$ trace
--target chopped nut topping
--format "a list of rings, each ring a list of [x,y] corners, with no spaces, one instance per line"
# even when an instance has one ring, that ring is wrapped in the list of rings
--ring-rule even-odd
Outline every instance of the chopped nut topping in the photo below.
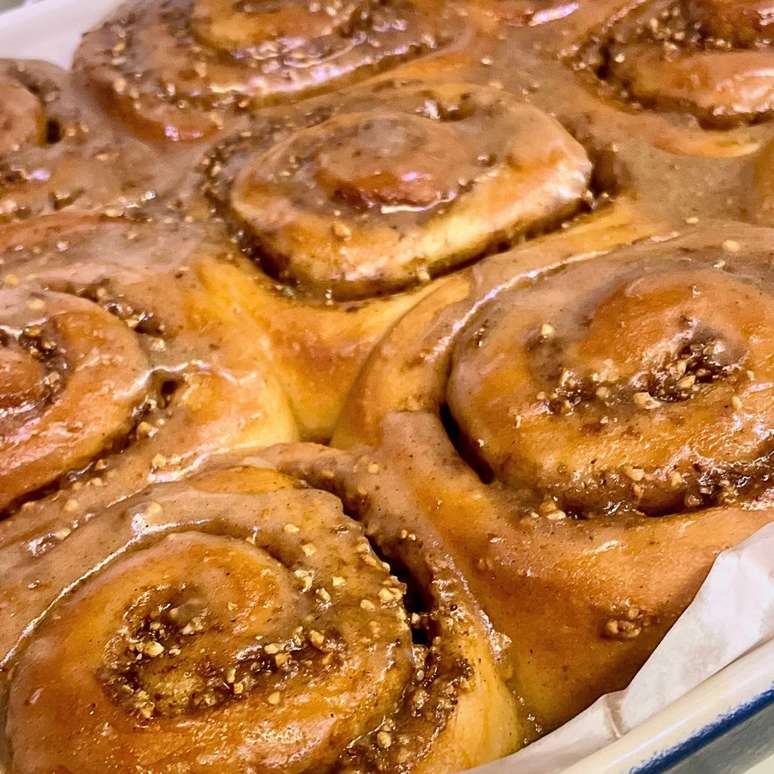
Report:
[[[386,731],[379,731],[376,736],[377,740],[377,744],[383,749],[388,749],[392,744],[392,737],[390,733]]]
[[[738,241],[730,239],[726,239],[722,244],[722,249],[727,252],[734,253],[738,253],[741,249],[741,245]]]
[[[308,638],[310,642],[314,647],[318,649],[322,649],[325,643],[325,638],[323,634],[316,630],[311,630],[308,634]]]
[[[162,654],[165,650],[164,646],[160,643],[156,641],[152,640],[145,643],[142,650],[143,654],[151,658],[154,658]]]
[[[343,240],[347,240],[351,238],[352,234],[351,229],[345,224],[339,221],[334,221],[331,228],[334,235],[338,238]]]
[[[80,508],[80,503],[75,498],[70,498],[65,502],[64,507],[65,512],[70,513],[77,512]]]
[[[639,636],[643,628],[632,620],[620,619],[610,619],[605,624],[604,633],[608,638],[623,640],[633,639]]]
[[[654,398],[647,392],[635,392],[633,398],[634,402],[637,407],[644,410],[653,410],[658,408],[661,406],[661,402]]]

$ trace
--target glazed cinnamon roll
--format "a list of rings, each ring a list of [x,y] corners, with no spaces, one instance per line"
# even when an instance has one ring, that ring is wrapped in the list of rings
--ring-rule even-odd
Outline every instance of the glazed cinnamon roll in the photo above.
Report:
[[[356,104],[316,125],[293,132],[261,153],[234,153],[226,166],[218,162],[218,176],[228,175],[227,203],[279,277],[338,298],[362,297],[405,287],[423,276],[433,276],[522,233],[551,226],[578,209],[587,191],[592,166],[582,147],[554,119],[498,90],[464,84],[442,84],[431,87],[387,88],[375,104]]]
[[[89,104],[87,99],[73,86],[69,74],[48,63],[0,60],[0,221],[27,218],[34,215],[68,209],[86,210],[109,206],[115,209],[136,207],[155,198],[166,189],[168,173],[158,170],[158,160],[148,147],[116,131]]]
[[[46,496],[68,503],[73,518],[88,511],[91,500],[103,498],[106,489],[115,497],[129,495],[148,481],[172,477],[197,466],[210,453],[296,436],[295,424],[284,393],[248,326],[217,294],[209,293],[203,279],[219,265],[218,250],[192,225],[137,222],[71,214],[60,214],[0,229],[0,514],[7,515],[29,501]]]
[[[757,0],[656,0],[642,4],[611,27],[604,50],[604,61],[599,64],[608,82],[617,86],[624,97],[660,110],[687,111],[708,127],[724,127],[763,120],[771,116],[774,105],[774,52],[771,48],[773,32],[770,3]]]
[[[401,580],[374,552],[361,526],[344,515],[340,501],[248,459],[210,470],[189,480],[155,486],[96,513],[62,540],[31,551],[35,536],[8,536],[0,524],[0,559],[4,581],[0,597],[4,618],[0,688],[7,709],[3,733],[5,765],[15,774],[59,770],[95,772],[141,768],[156,771],[241,771],[454,772],[508,753],[520,742],[524,722],[502,680],[493,641],[475,604],[443,566],[416,552],[401,565]]]
[[[269,3],[228,0],[166,0],[156,3],[145,0],[132,0],[121,7],[97,29],[87,34],[76,57],[75,67],[124,119],[151,136],[176,141],[196,140],[217,132],[234,114],[252,105],[295,98],[363,77],[400,61],[436,50],[461,32],[462,23],[452,4],[442,0],[326,0],[312,3],[284,0]]]
[[[353,392],[333,442],[350,452],[291,447],[276,452],[280,466],[355,497],[370,534],[396,533],[446,552],[498,629],[510,636],[513,687],[544,731],[562,723],[604,693],[624,687],[692,598],[717,555],[774,518],[772,503],[772,306],[771,230],[751,227],[719,226],[615,250],[606,257],[562,262],[552,250],[524,249],[489,260],[430,295],[399,322],[372,356]],[[522,271],[543,262],[543,271]]]
[[[269,334],[306,437],[326,439],[357,369],[381,333],[428,290],[428,281],[512,241],[554,228],[577,212],[588,211],[593,200],[589,187],[592,165],[583,148],[554,119],[499,90],[467,84],[397,84],[387,82],[336,101],[322,99],[308,109],[258,118],[252,127],[220,144],[209,156],[201,187],[216,211],[235,229],[237,241],[260,269],[255,278],[234,276],[232,287]]]

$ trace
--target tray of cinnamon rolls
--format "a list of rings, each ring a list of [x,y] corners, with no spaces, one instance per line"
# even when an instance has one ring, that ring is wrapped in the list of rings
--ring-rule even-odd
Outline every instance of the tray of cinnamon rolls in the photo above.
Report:
[[[448,774],[489,764],[481,772],[661,771],[724,734],[705,731],[717,717],[732,714],[728,729],[766,708],[774,672],[761,650],[773,637],[774,565],[763,546],[774,520],[774,5],[764,0],[123,0],[47,0],[0,17],[0,770],[9,774],[216,772]],[[649,680],[676,662],[679,692],[593,748],[565,741],[605,696]],[[723,659],[709,668],[695,627],[703,603]],[[738,771],[755,760],[714,747]],[[563,756],[550,754],[550,739],[564,739]],[[745,647],[724,647],[754,628]]]

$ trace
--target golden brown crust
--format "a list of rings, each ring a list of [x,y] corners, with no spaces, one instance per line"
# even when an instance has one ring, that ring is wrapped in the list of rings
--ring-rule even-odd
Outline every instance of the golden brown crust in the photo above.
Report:
[[[451,772],[505,754],[517,744],[518,713],[500,678],[482,621],[462,588],[427,561],[413,562],[400,581],[373,552],[362,528],[342,514],[340,502],[248,458],[227,463],[180,483],[158,485],[112,507],[99,509],[63,542],[27,557],[14,541],[0,541],[4,581],[2,604],[13,624],[2,631],[2,690],[7,707],[5,764],[14,772],[62,770],[120,771],[139,766],[161,772],[193,767],[202,771],[342,771]]]
[[[237,314],[249,319],[256,327],[256,344],[264,351],[288,397],[302,438],[324,442],[329,439],[350,388],[363,362],[386,330],[432,288],[432,283],[404,293],[353,302],[334,302],[329,299],[311,297],[293,287],[279,282],[241,254],[223,229],[217,228],[216,233],[227,262],[211,263],[202,276],[206,288],[228,302]]]
[[[383,293],[416,283],[419,277],[435,276],[487,251],[493,245],[554,225],[577,210],[588,190],[591,165],[582,147],[553,119],[499,91],[468,84],[451,83],[430,87],[421,84],[382,89],[372,96],[339,108],[331,118],[277,140],[268,151],[250,156],[239,154],[218,174],[239,170],[228,192],[228,206],[276,268],[280,277],[312,290],[345,299]]]
[[[48,65],[8,63],[0,71],[0,166],[0,217],[28,222],[0,227],[0,511],[0,593],[1,709],[9,710],[0,766],[16,771],[214,768],[220,770],[451,772],[505,754],[629,680],[690,600],[717,554],[771,520],[771,231],[731,221],[774,224],[771,3],[756,0],[359,0],[244,2],[229,0],[132,0],[86,37],[77,57],[76,80]],[[290,439],[328,439],[344,406],[334,443],[347,451],[289,444],[266,453],[285,470],[338,494],[363,525],[376,555],[336,502],[252,461],[191,478],[212,455]],[[169,611],[205,604],[213,614],[176,621]],[[264,626],[278,652],[255,648]],[[64,207],[104,213],[37,215]]]
[[[49,63],[17,60],[0,60],[0,221],[15,220],[66,209],[93,210],[98,208],[131,209],[142,205],[166,193],[176,170],[161,166],[157,156],[150,148],[128,136],[98,112],[85,95],[73,84],[70,74]]]
[[[296,437],[296,428],[286,398],[259,346],[254,345],[249,320],[243,323],[216,292],[209,292],[201,279],[220,265],[219,248],[193,225],[119,219],[64,213],[0,228],[3,290],[0,317],[1,382],[3,391],[0,513],[54,489],[58,500],[70,499],[73,517],[87,511],[92,489],[109,489],[115,497],[126,496],[152,478],[172,477],[197,465],[210,453]]]
[[[374,532],[385,528],[384,520],[436,542],[451,556],[498,629],[511,636],[515,686],[544,729],[558,725],[605,692],[624,686],[689,602],[719,551],[735,544],[772,519],[770,488],[772,442],[767,372],[771,354],[767,317],[772,294],[771,235],[767,229],[718,224],[712,228],[644,243],[531,274],[519,268],[539,263],[541,247],[519,250],[480,265],[472,281],[461,278],[426,298],[397,325],[375,352],[356,385],[333,443],[357,450],[357,462],[342,476],[347,486],[363,493],[366,522]],[[550,258],[550,241],[541,251]]]
[[[462,32],[462,24],[451,5],[441,0],[391,0],[376,3],[369,0],[330,0],[312,4],[283,0],[264,9],[260,4],[227,0],[164,0],[158,3],[130,0],[98,28],[87,34],[76,57],[76,69],[99,91],[110,106],[140,131],[162,140],[189,141],[209,137],[250,105],[297,98],[363,77],[405,59],[434,51]]]

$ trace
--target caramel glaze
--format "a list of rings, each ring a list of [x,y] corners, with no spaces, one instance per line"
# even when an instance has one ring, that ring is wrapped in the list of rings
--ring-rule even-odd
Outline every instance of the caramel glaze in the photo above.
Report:
[[[28,198],[11,216],[107,206],[103,214],[61,214],[0,227],[0,450],[3,491],[0,550],[17,578],[40,559],[69,572],[62,548],[84,533],[108,541],[110,530],[85,532],[125,498],[193,471],[213,453],[291,439],[328,440],[362,363],[333,442],[348,451],[289,446],[271,453],[283,466],[341,494],[384,554],[409,567],[423,589],[470,588],[496,628],[510,637],[511,688],[535,718],[535,727],[511,723],[523,741],[561,723],[606,691],[624,686],[689,601],[718,553],[770,519],[769,323],[773,190],[769,5],[745,0],[411,0],[257,5],[211,0],[129,3],[85,39],[76,59],[77,86],[45,69],[59,90],[41,115],[39,90],[8,70],[0,80],[0,94],[10,94],[0,128],[1,157],[58,159],[71,146],[40,124],[77,92],[79,108],[98,116],[80,87],[98,96],[122,150],[115,165],[95,156],[77,174],[96,177],[83,199],[48,200],[27,180],[15,196]],[[351,747],[348,761],[312,749],[312,767],[445,771],[501,754],[517,744],[500,723],[476,760],[461,758],[468,720],[404,732],[433,742],[407,763],[373,733]],[[81,565],[37,597],[34,576],[7,589],[11,639],[33,631],[48,603],[91,606],[103,590],[67,584],[91,572]],[[101,701],[135,719],[121,695],[132,680],[159,681],[156,671],[133,671],[121,640],[107,628]],[[463,649],[484,647],[486,620],[466,596],[474,623]],[[44,745],[28,746],[18,770],[50,770]],[[46,706],[14,708],[14,738],[32,717],[44,725]],[[147,721],[168,721],[190,705],[175,704],[176,688]],[[55,654],[29,651],[30,684]],[[67,624],[44,619],[40,631],[58,641]],[[145,154],[164,156],[145,185]],[[122,597],[142,633],[144,608]],[[219,688],[216,711],[236,706]],[[10,663],[28,651],[7,642]]]
[[[262,7],[261,3],[220,0],[164,0],[158,3],[129,0],[98,28],[87,34],[76,57],[75,68],[125,120],[149,136],[176,142],[196,141],[215,134],[242,112],[258,105],[305,96],[365,77],[398,62],[436,50],[463,33],[462,20],[451,5],[440,0],[326,0],[310,3],[289,0]]]
[[[0,234],[3,285],[0,309],[0,382],[3,394],[0,418],[0,511],[4,516],[20,507],[31,515],[40,511],[34,500],[52,491],[72,522],[87,517],[92,499],[124,497],[150,481],[174,477],[196,467],[209,453],[296,437],[296,426],[286,399],[247,321],[221,295],[208,289],[208,278],[226,258],[194,225],[61,213],[6,227]],[[27,515],[3,525],[3,529],[26,528]],[[70,529],[65,523],[57,524],[53,531]]]
[[[167,193],[177,170],[163,166],[154,150],[128,134],[97,110],[83,91],[73,83],[70,74],[51,64],[16,60],[0,60],[0,222],[24,219],[34,216],[68,209],[87,210],[106,208],[118,211],[138,207]]]
[[[289,447],[274,452],[281,468],[357,496],[359,512],[371,534],[415,534],[422,544],[447,553],[498,629],[510,637],[514,688],[545,731],[563,723],[603,693],[624,687],[695,594],[718,552],[737,543],[774,518],[772,499],[771,339],[772,245],[770,230],[736,224],[696,230],[615,250],[590,260],[564,262],[551,246],[527,248],[490,259],[438,289],[403,318],[381,344],[360,376],[333,442],[348,453],[316,447]]]
[[[500,676],[496,645],[485,618],[441,560],[414,550],[401,558],[401,579],[373,551],[362,527],[345,516],[339,501],[276,472],[258,458],[241,458],[220,464],[184,482],[159,484],[111,507],[104,507],[48,551],[31,551],[31,539],[0,540],[5,625],[0,636],[0,685],[4,722],[2,757],[10,772],[122,772],[132,767],[151,771],[418,772],[456,771],[501,756],[516,747],[524,720]]]
[[[203,194],[208,216],[222,217],[236,240],[261,269],[254,276],[233,274],[232,289],[272,338],[274,356],[306,438],[327,439],[348,389],[362,361],[383,331],[432,287],[434,278],[517,238],[552,228],[595,203],[588,186],[592,166],[582,147],[550,117],[535,108],[522,105],[499,90],[467,84],[384,83],[338,100],[316,101],[312,107],[256,119],[250,128],[217,145],[206,157],[194,197]],[[196,211],[189,198],[184,211]]]
[[[448,273],[521,241],[575,230],[596,221],[615,223],[621,242],[718,216],[770,223],[770,165],[765,147],[772,130],[764,115],[741,115],[714,129],[683,104],[639,103],[603,68],[623,23],[634,29],[633,12],[646,13],[645,4],[618,1],[533,4],[483,1],[463,3],[467,34],[450,40],[431,53],[390,68],[369,81],[291,105],[244,109],[238,127],[223,129],[173,208],[207,220],[222,219],[232,236],[258,268],[251,274],[232,274],[229,286],[266,332],[276,364],[306,438],[327,441],[355,374],[381,334]],[[520,103],[521,118],[510,125],[485,107],[466,120],[428,120],[427,108],[415,103],[418,93],[441,105],[457,92],[457,102]],[[471,170],[470,162],[495,152],[510,177],[487,176],[493,169]],[[554,119],[582,146],[591,165],[590,171],[570,144]],[[767,58],[769,48],[758,40],[754,55]],[[513,137],[516,154],[504,153],[506,137]],[[524,103],[544,112],[529,119]]]
[[[274,263],[279,276],[337,298],[369,296],[415,283],[485,251],[487,247],[572,213],[586,194],[591,165],[582,148],[557,124],[537,110],[524,106],[501,92],[463,84],[446,84],[432,88],[421,86],[383,89],[375,99],[356,101],[327,120],[275,142],[265,154],[232,156],[221,174],[237,170],[226,197],[231,210]]]

